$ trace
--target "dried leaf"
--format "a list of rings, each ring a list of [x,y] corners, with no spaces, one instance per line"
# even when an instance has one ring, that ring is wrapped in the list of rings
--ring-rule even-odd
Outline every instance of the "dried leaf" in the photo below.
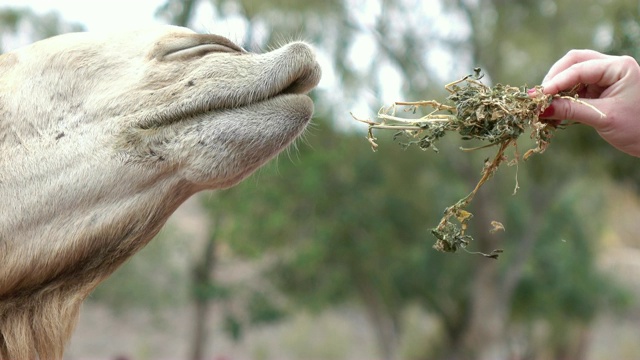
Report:
[[[497,232],[498,231],[505,231],[504,225],[503,224],[499,222],[494,220],[495,221],[491,221],[491,224],[492,228],[490,231],[492,234]]]

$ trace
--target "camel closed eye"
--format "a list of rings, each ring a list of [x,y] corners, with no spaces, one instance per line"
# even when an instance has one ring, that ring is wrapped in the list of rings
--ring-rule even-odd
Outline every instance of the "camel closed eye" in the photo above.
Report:
[[[180,39],[166,52],[162,58],[163,61],[182,60],[193,58],[197,58],[212,53],[235,53],[239,54],[246,53],[246,51],[229,40],[221,36],[213,35],[198,35],[200,36]]]
[[[208,54],[213,53],[238,53],[238,51],[227,46],[218,44],[202,44],[191,47],[182,49],[177,49],[172,51],[168,53],[164,56],[163,60],[169,61],[174,60],[184,60],[182,59],[201,57]]]

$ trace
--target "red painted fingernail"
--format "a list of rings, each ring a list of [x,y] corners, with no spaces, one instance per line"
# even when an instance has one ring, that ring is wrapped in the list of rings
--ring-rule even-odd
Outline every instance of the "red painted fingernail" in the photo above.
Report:
[[[550,117],[554,115],[555,111],[554,107],[551,103],[540,115],[540,117]]]

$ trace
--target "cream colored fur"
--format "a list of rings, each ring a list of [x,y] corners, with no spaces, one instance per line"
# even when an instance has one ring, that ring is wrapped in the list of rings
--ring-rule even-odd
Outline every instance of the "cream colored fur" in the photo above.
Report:
[[[151,239],[180,204],[197,191],[233,186],[283,149],[302,132],[312,115],[313,105],[306,93],[317,85],[321,73],[312,50],[304,43],[296,42],[262,55],[248,53],[224,38],[214,35],[201,35],[184,28],[165,26],[113,35],[79,33],[57,36],[0,56],[0,359],[59,359],[74,326],[81,303],[94,287]]]

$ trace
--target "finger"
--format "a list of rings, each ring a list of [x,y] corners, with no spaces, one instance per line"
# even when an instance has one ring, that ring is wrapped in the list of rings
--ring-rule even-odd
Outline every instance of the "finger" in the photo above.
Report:
[[[592,50],[571,50],[563,57],[556,62],[551,68],[543,80],[543,83],[548,81],[555,77],[558,74],[575,64],[589,60],[599,59],[603,59],[609,56]]]
[[[580,99],[580,101],[590,104],[593,108],[572,100],[559,98],[554,100],[551,105],[541,117],[544,117],[548,119],[570,120],[589,125],[597,129],[602,129],[608,120],[606,114],[606,100],[598,99]],[[605,114],[604,116],[594,109],[598,109],[601,112]]]
[[[625,70],[618,66],[614,66],[614,58],[604,58],[606,59],[589,60],[572,65],[568,68],[556,75],[550,80],[542,83],[544,93],[549,94],[556,94],[561,91],[570,89],[578,84],[596,85],[602,88],[606,88],[620,80],[626,74]]]

